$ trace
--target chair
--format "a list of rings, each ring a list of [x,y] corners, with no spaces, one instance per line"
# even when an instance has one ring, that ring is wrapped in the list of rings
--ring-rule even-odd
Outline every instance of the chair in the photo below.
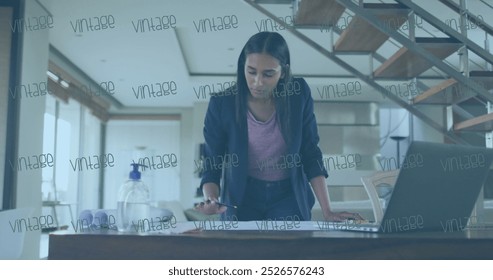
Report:
[[[33,208],[19,208],[10,210],[0,211],[0,259],[6,260],[10,260],[19,259],[21,255],[23,250],[25,233],[25,229],[20,228],[20,230],[15,226],[17,225],[16,221],[22,219],[30,219],[34,210]]]
[[[360,178],[370,199],[372,206],[376,222],[380,223],[383,218],[383,210],[387,205],[386,201],[380,198],[384,195],[378,193],[378,187],[392,188],[394,187],[397,177],[399,173],[399,169],[388,171],[379,171],[369,176],[364,176]],[[390,198],[391,191],[388,195],[389,199]]]

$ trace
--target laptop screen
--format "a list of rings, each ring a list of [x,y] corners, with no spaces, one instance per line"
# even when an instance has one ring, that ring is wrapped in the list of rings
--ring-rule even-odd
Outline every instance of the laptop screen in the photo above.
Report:
[[[444,144],[414,141],[410,146],[402,163],[400,172],[394,187],[394,190],[380,227],[380,232],[397,232],[423,230],[444,231],[460,230],[465,227],[473,209],[483,184],[488,174],[493,157],[493,150],[479,147],[450,144]]]

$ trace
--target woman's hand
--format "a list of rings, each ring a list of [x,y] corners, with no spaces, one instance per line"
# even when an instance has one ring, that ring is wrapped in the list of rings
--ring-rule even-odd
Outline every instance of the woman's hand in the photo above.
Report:
[[[219,201],[215,198],[209,198],[209,199],[196,205],[195,208],[198,211],[204,214],[209,215],[220,214],[226,211],[228,207],[215,204]]]
[[[329,211],[326,213],[324,213],[324,217],[326,221],[330,221],[339,222],[347,220],[358,220],[360,221],[365,219],[359,215],[361,214],[348,212],[347,211],[339,212],[333,212]]]

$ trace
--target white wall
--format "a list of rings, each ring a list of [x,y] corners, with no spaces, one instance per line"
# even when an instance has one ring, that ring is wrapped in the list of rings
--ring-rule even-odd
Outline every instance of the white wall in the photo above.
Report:
[[[184,109],[181,114],[180,143],[181,162],[180,167],[180,180],[181,184],[180,189],[180,200],[184,209],[190,208],[193,206],[195,190],[198,185],[195,179],[196,177],[193,173],[195,169],[195,166],[193,162],[196,154],[197,141],[195,137],[195,133],[197,129],[197,124],[195,119],[196,115],[195,107],[192,109]]]
[[[43,149],[43,123],[45,107],[45,96],[41,96],[29,98],[22,96],[21,101],[20,112],[19,147],[18,156],[30,156],[42,154]],[[24,31],[23,35],[22,65],[21,84],[26,85],[32,83],[47,82],[46,72],[48,68],[48,53],[49,37],[47,29],[32,31]],[[41,210],[41,169],[34,169],[32,170],[25,170],[18,172],[17,181],[17,208],[30,207],[36,208],[34,214],[40,216]],[[30,259],[39,259],[39,253],[40,231],[31,231],[26,233],[26,239],[24,245],[24,250],[21,258]],[[47,14],[35,1],[25,1],[25,17],[38,17]]]
[[[413,139],[411,140],[418,141],[424,141],[442,143],[444,142],[444,136],[440,133],[425,123],[420,119],[414,116],[413,117]],[[444,117],[443,108],[436,106],[424,106],[420,108],[421,112],[425,113],[428,117],[435,121],[436,123],[441,124],[444,122]]]
[[[399,108],[382,108],[380,112],[381,128],[381,145],[381,157],[388,158],[397,158],[397,144],[395,140],[390,139],[391,136],[404,136],[409,137],[405,140],[402,140],[400,144],[400,152],[401,162],[405,155],[411,141],[422,141],[443,143],[444,139],[443,135],[432,128],[420,119],[412,115],[412,128],[410,126],[410,115],[405,109]],[[440,125],[444,120],[443,109],[437,106],[422,106],[418,109]],[[389,137],[385,142],[383,137],[388,135]],[[413,133],[409,133],[411,129]]]
[[[175,153],[178,158],[178,167],[159,170],[147,170],[142,173],[142,179],[153,191],[151,200],[179,200],[185,209],[193,207],[193,203],[201,199],[195,197],[195,192],[201,180],[194,174],[195,168],[194,160],[198,157],[198,145],[204,142],[202,131],[208,102],[196,102],[193,108],[187,108],[177,111],[181,116],[181,121],[108,121],[106,131],[106,153],[112,153],[115,157],[115,167],[106,169],[104,184],[105,188],[104,199],[104,208],[116,208],[117,193],[119,186],[127,179],[130,168],[131,158],[137,159],[142,156],[149,156],[167,153]],[[137,150],[136,146],[146,146],[145,150]],[[161,184],[166,181],[166,185]]]
[[[397,158],[397,142],[389,137],[396,136],[402,136],[409,137],[409,114],[407,110],[400,108],[381,108],[380,113],[380,135],[381,139],[380,144],[380,156],[387,158]],[[400,151],[401,159],[405,154],[407,150],[409,138],[401,141],[400,146]]]
[[[133,161],[138,162],[139,158],[162,156],[166,154],[175,154],[179,163],[174,167],[155,169],[149,169],[142,171],[142,181],[150,188],[151,194],[151,200],[155,201],[160,200],[180,200],[180,170],[183,162],[180,152],[180,121],[118,121],[114,120],[107,123],[106,136],[106,154],[111,153],[114,157],[114,167],[105,169],[105,178],[104,209],[116,209],[117,196],[119,188],[128,178],[129,172],[132,170],[130,165]]]

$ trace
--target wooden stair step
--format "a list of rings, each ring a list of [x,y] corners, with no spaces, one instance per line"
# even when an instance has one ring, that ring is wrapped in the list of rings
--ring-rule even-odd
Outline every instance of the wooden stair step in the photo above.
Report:
[[[382,44],[388,40],[389,36],[375,27],[366,20],[359,16],[354,16],[348,26],[341,34],[334,46],[334,50],[342,52],[346,51],[353,52],[375,52]],[[363,7],[372,13],[386,26],[394,30],[399,29],[408,19],[409,9],[400,4],[378,4],[364,4]]]
[[[423,72],[431,68],[433,65],[420,55],[413,51],[411,51],[404,47],[403,47],[393,55],[374,71],[374,78],[408,79],[416,77]],[[458,50],[461,46],[460,42],[451,38],[416,38],[415,42],[423,48],[438,58],[443,60]]]
[[[412,103],[417,104],[441,104],[448,105],[456,103],[454,99],[456,95],[454,90],[450,90],[454,87],[457,88],[458,84],[455,79],[447,79],[441,83],[430,88],[421,94],[412,99]]]
[[[457,131],[467,131],[484,132],[488,132],[493,130],[493,113],[489,113],[489,114],[482,115],[477,117],[460,122],[454,124],[454,130]]]
[[[335,0],[302,0],[299,4],[295,17],[295,26],[314,26],[318,27],[323,26],[331,26],[336,24],[344,11],[345,7],[341,5]]]
[[[449,105],[461,103],[476,95],[464,86],[459,84],[455,79],[448,79],[437,85],[430,88],[412,100],[412,103],[417,104],[434,104]],[[481,85],[482,85],[488,90],[493,88],[493,71],[471,71],[469,74],[470,79],[477,81]]]

